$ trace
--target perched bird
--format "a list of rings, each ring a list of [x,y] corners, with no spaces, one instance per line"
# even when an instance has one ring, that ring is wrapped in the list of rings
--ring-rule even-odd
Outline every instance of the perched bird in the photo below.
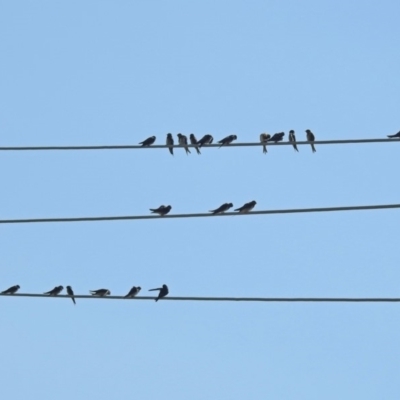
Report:
[[[387,135],[388,138],[400,138],[400,131],[395,134],[391,135]]]
[[[294,130],[290,130],[289,133],[289,142],[291,142],[295,150],[298,152],[298,149],[296,143],[295,131]]]
[[[156,136],[152,136],[143,141],[139,143],[140,145],[141,143],[142,147],[147,147],[151,145],[155,142],[156,138]]]
[[[20,288],[20,286],[19,285],[15,285],[11,287],[6,290],[1,292],[1,294],[15,294]]]
[[[128,298],[132,298],[134,297],[140,292],[141,288],[140,286],[136,287],[137,286],[133,286],[130,290],[128,294],[125,296],[123,297]]]
[[[105,297],[103,296],[111,295],[111,294],[110,290],[106,289],[100,289],[96,290],[90,290],[91,295],[96,296]]]
[[[62,290],[64,289],[63,286],[59,285],[61,286],[56,286],[55,288],[50,291],[43,293],[51,296],[55,296],[61,293]]]
[[[76,304],[74,296],[74,293],[71,286],[66,286],[67,293],[70,297],[71,295],[71,298],[74,304]]]
[[[191,153],[188,147],[188,145],[187,136],[179,133],[177,134],[178,138],[178,143],[185,148],[186,154]]]
[[[198,141],[199,147],[202,147],[203,145],[212,144],[213,140],[213,137],[211,135],[207,134],[204,136]]]
[[[221,206],[214,210],[212,210],[208,211],[213,213],[211,214],[216,214],[223,213],[230,209],[234,205],[231,203],[225,203],[221,205]]]
[[[190,142],[193,146],[194,145],[198,144],[198,142],[194,134],[192,134],[194,133],[190,134]],[[202,154],[201,153],[198,146],[195,147],[195,148],[198,154]]]
[[[170,152],[172,156],[173,154],[173,148],[172,146],[174,145],[174,141],[173,137],[171,133],[168,133],[167,135],[166,142],[167,147],[168,145],[169,151]]]
[[[312,152],[316,152],[316,150],[313,143],[312,142],[316,141],[315,140],[315,137],[313,133],[308,129],[304,132],[306,132],[307,141],[311,142]]]
[[[163,284],[161,288],[150,289],[149,291],[154,291],[159,290],[159,292],[158,296],[155,300],[156,302],[161,298],[167,296],[169,292],[168,286],[165,284]]]
[[[285,134],[284,132],[279,132],[281,133],[276,133],[268,140],[276,143],[278,143],[276,142],[282,141]]]
[[[230,135],[226,137],[219,141],[217,142],[221,144],[219,147],[222,147],[224,145],[228,145],[233,142],[233,141],[237,139],[237,136],[235,135]]]
[[[161,216],[163,216],[169,213],[172,208],[169,204],[168,206],[161,205],[159,208],[155,209],[151,209],[149,210],[153,213],[156,213],[160,215]]]
[[[261,143],[265,143],[271,138],[271,135],[266,133],[261,133],[260,136],[260,141]],[[264,144],[263,147],[263,153],[266,154],[267,152],[267,146]]]
[[[237,209],[235,209],[235,211],[239,211],[239,213],[246,213],[252,210],[256,204],[256,201],[252,201],[250,202],[245,204],[241,207]]]

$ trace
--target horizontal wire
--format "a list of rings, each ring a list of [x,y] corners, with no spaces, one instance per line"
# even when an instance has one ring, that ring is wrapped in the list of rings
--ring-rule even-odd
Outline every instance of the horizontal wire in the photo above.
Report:
[[[173,147],[174,148],[182,148],[184,147],[178,144],[173,146],[161,145],[142,146],[140,145],[102,145],[80,146],[6,146],[0,147],[0,151],[37,151],[70,150],[120,150],[143,149],[156,149]],[[382,138],[384,139],[356,139],[334,140],[324,140],[314,141],[313,144],[318,145],[345,144],[372,143],[377,143],[400,142],[400,140]],[[232,144],[222,146],[223,148],[230,147],[240,147],[263,146],[263,145],[270,146],[279,146],[292,145],[292,142],[280,142],[276,143],[272,142],[263,143],[257,142],[247,142],[243,143],[230,143]],[[201,149],[212,147],[220,148],[221,144],[209,144],[201,147]],[[296,145],[309,145],[312,143],[308,141],[297,141]],[[187,147],[191,148],[198,147],[197,145],[188,144]]]
[[[210,301],[251,302],[400,302],[400,298],[374,298],[332,297],[323,298],[319,297],[190,297],[177,297],[170,296],[159,299],[159,301]],[[155,300],[157,297],[147,296],[139,296],[132,298],[128,298],[121,296],[106,296],[102,297],[90,295],[74,295],[74,298],[79,299],[91,299],[114,300]],[[17,297],[33,297],[56,298],[72,298],[68,295],[63,295],[51,296],[43,294],[20,293],[11,295],[4,294],[0,294],[0,296]]]
[[[51,218],[10,219],[4,219],[0,220],[0,224],[42,223],[63,222],[84,222],[107,221],[134,220],[144,220],[149,219],[154,220],[180,218],[214,217],[248,216],[255,215],[282,214],[307,213],[322,212],[355,211],[385,209],[395,209],[400,208],[400,204],[389,204],[385,205],[350,206],[340,207],[329,207],[315,208],[293,209],[268,210],[258,211],[253,211],[246,213],[232,212],[228,212],[220,214],[204,213],[176,214],[161,216],[150,215],[128,216],[81,217]]]

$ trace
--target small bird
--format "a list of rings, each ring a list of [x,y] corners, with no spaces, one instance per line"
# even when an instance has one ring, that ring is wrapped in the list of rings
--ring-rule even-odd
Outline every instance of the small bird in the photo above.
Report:
[[[172,208],[169,204],[168,206],[161,205],[159,208],[155,209],[151,209],[149,210],[153,213],[156,213],[160,215],[161,216],[163,216],[169,213]]]
[[[213,137],[211,135],[207,134],[204,136],[198,142],[200,149],[203,145],[212,144],[213,140]]]
[[[149,291],[154,291],[159,290],[159,292],[158,296],[155,300],[156,302],[161,298],[167,296],[169,292],[168,286],[165,284],[163,284],[161,288],[150,289]]]
[[[189,138],[190,138],[190,142],[193,146],[194,145],[198,144],[198,142],[194,134],[192,133]],[[195,147],[195,148],[198,154],[201,154],[200,150],[198,146]]]
[[[266,133],[261,133],[260,136],[260,141],[261,143],[265,143],[271,138],[271,135]],[[263,153],[266,154],[267,152],[267,146],[264,144],[263,147]]]
[[[96,290],[90,290],[91,295],[96,296],[103,297],[111,294],[110,290],[106,289],[100,289]]]
[[[166,142],[167,147],[168,145],[169,151],[170,152],[172,156],[173,154],[173,148],[172,146],[174,145],[174,141],[173,137],[171,133],[168,133],[167,135]]]
[[[276,143],[278,143],[276,142],[282,141],[285,134],[284,132],[279,132],[281,133],[276,133],[268,140]]]
[[[224,145],[228,145],[233,142],[233,141],[237,139],[237,136],[235,135],[230,135],[226,137],[219,141],[217,142],[221,144],[219,147],[222,147]]]
[[[132,298],[134,297],[140,292],[141,288],[140,286],[136,287],[137,286],[133,286],[130,290],[128,294],[125,296],[123,297],[128,298]]]
[[[71,298],[74,304],[76,304],[74,296],[74,293],[71,286],[66,286],[67,293],[70,297],[71,295]]]
[[[391,135],[387,135],[388,138],[400,138],[400,131],[395,134]]]
[[[252,201],[250,202],[245,204],[241,207],[237,209],[235,209],[235,211],[239,211],[239,213],[246,213],[252,210],[256,204],[256,201]]]
[[[313,143],[312,142],[316,141],[315,140],[315,137],[313,133],[308,129],[304,132],[306,132],[307,140],[307,141],[311,142],[312,152],[316,152],[316,150]]]
[[[11,287],[6,290],[1,292],[1,294],[15,294],[20,288],[20,286],[19,285],[15,285]]]
[[[64,287],[60,285],[61,286],[56,286],[55,288],[50,291],[43,293],[50,296],[55,296],[61,293],[61,292],[64,288]]]
[[[179,133],[177,134],[178,138],[178,143],[182,146],[184,146],[185,150],[187,155],[191,153],[188,147],[188,143],[187,136]]]
[[[148,147],[154,143],[156,139],[156,136],[152,136],[143,141],[139,143],[140,145],[141,143],[142,147]]]
[[[221,205],[221,206],[214,210],[212,210],[208,211],[213,213],[211,214],[216,214],[223,213],[230,209],[234,205],[231,203],[225,203]]]
[[[298,153],[298,149],[296,143],[295,131],[294,130],[290,130],[289,133],[289,142],[291,142],[296,152],[297,151]]]

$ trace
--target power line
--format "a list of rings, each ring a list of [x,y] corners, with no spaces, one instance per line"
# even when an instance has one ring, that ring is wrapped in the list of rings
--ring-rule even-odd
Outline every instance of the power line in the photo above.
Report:
[[[347,302],[351,303],[354,302],[362,303],[371,302],[400,302],[400,298],[376,298],[366,297],[362,298],[346,297],[191,297],[177,297],[169,296],[159,299],[159,301],[213,301],[236,302]],[[74,295],[75,299],[118,300],[154,300],[157,298],[153,296],[139,296],[132,298],[126,298],[122,296],[108,296],[102,297],[90,295]],[[51,296],[43,294],[23,293],[10,295],[0,294],[0,296],[15,297],[26,297],[55,298],[68,299],[72,297],[68,295]]]
[[[90,217],[43,218],[17,219],[6,219],[0,220],[0,224],[42,223],[63,222],[84,222],[107,221],[136,220],[144,220],[148,219],[153,220],[164,220],[178,218],[218,217],[247,216],[258,215],[281,214],[309,213],[322,212],[354,211],[363,210],[394,209],[400,208],[400,204],[389,204],[387,205],[348,206],[342,207],[332,207],[314,208],[292,209],[269,210],[257,211],[253,211],[246,213],[232,212],[228,212],[221,214],[201,213],[179,214],[166,215],[161,217],[153,215],[123,216],[112,216]]]
[[[139,145],[89,145],[87,146],[6,146],[0,147],[0,151],[55,151],[59,150],[62,151],[93,150],[121,150],[144,149],[165,149],[169,147],[182,148],[181,145],[168,146],[164,145],[153,145],[144,147]],[[313,142],[316,145],[348,144],[371,143],[379,143],[400,142],[400,140],[392,139],[348,139],[344,140],[326,140]],[[247,147],[268,145],[266,146],[292,146],[292,143],[288,142],[280,142],[276,143],[272,142],[263,143],[257,142],[245,142],[243,143],[232,143],[223,147],[223,148],[232,147]],[[202,149],[212,147],[219,148],[221,144],[209,144],[202,147]],[[310,145],[311,142],[305,141],[297,141],[296,145]],[[188,147],[196,148],[196,145],[188,144]]]

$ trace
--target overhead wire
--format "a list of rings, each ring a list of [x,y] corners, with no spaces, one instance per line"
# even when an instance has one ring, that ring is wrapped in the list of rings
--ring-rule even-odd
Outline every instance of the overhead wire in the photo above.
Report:
[[[1,219],[0,224],[13,224],[36,223],[76,222],[122,221],[125,220],[164,220],[180,218],[219,217],[248,216],[262,215],[283,214],[308,213],[327,212],[356,211],[387,209],[396,209],[400,208],[400,204],[388,204],[384,205],[349,206],[337,207],[306,208],[294,209],[282,209],[255,211],[251,211],[246,213],[232,212],[228,212],[220,214],[203,213],[174,214],[162,216],[149,215],[123,216],[82,217],[38,218],[12,219]]]
[[[67,151],[90,150],[110,150],[155,149],[180,148],[184,146],[177,144],[172,146],[154,144],[156,145],[145,146],[137,145],[98,145],[76,146],[1,146],[0,151]],[[379,138],[377,139],[354,139],[332,140],[317,140],[313,142],[305,141],[297,141],[296,145],[309,145],[312,143],[315,145],[351,144],[370,143],[379,143],[400,142],[398,139],[393,139]],[[255,142],[232,143],[222,146],[219,143],[203,145],[200,149],[211,148],[247,147],[260,146],[290,146],[294,145],[290,141],[280,142],[265,142],[267,143]],[[198,147],[198,145],[187,144],[187,147],[192,148]]]
[[[317,302],[329,302],[334,303],[338,302],[345,303],[360,303],[383,302],[387,303],[400,302],[400,298],[394,297],[215,297],[173,296],[169,296],[158,299],[158,301],[210,301],[233,302]],[[154,300],[157,298],[153,296],[138,296],[131,298],[120,296],[104,296],[104,297],[89,295],[73,295],[75,299],[115,300]],[[14,294],[0,294],[0,296],[9,297],[26,297],[49,298],[53,299],[57,298],[62,299],[73,297],[69,295],[63,295],[51,296],[43,294],[27,293],[18,293]]]

